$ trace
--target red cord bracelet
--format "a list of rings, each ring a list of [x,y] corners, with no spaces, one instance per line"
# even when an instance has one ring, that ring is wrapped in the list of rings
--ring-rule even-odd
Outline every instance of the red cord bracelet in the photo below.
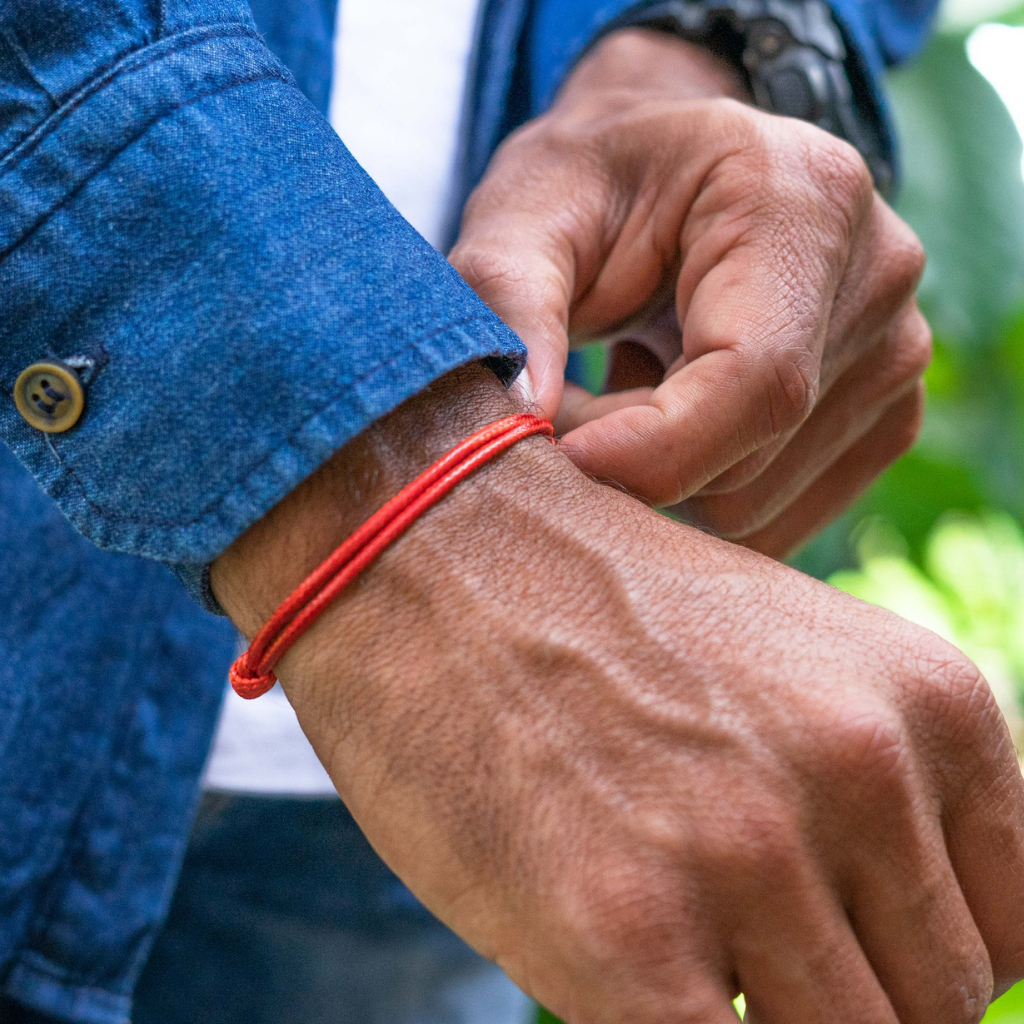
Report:
[[[277,681],[273,669],[286,652],[311,626],[348,584],[385,548],[402,534],[422,514],[479,467],[527,436],[542,433],[553,438],[553,426],[549,421],[527,414],[516,414],[502,419],[478,431],[447,453],[385,504],[336,549],[280,606],[254,638],[248,650],[235,661],[228,674],[234,691],[247,700],[256,698],[271,689]]]

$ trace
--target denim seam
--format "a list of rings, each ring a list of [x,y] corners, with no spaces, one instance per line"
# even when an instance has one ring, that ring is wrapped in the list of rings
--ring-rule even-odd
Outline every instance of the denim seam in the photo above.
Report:
[[[127,1011],[130,1004],[130,997],[96,985],[79,985],[67,976],[66,972],[51,960],[35,950],[28,949],[22,951],[12,965],[5,979],[4,989],[15,998],[23,997],[26,993],[19,991],[20,986],[10,984],[11,980],[23,975],[36,978],[45,984],[56,986],[68,994],[73,1002],[80,1005],[82,1000],[95,1000],[94,1006],[107,1021],[127,1020]],[[34,1007],[41,1012],[47,1013],[55,1007]]]
[[[230,23],[230,31],[213,25],[187,31],[133,51],[98,69],[90,80],[46,119],[26,138],[18,142],[8,151],[0,155],[0,177],[6,174],[60,126],[64,120],[84,103],[123,75],[140,71],[175,54],[214,39],[247,38],[261,43],[259,35],[244,26]],[[292,80],[282,71],[281,77],[286,81]]]
[[[126,141],[123,146],[113,151],[106,160],[96,166],[47,210],[18,238],[0,252],[0,263],[5,260],[33,237],[51,218],[71,201],[96,177],[103,172],[120,156],[143,138],[153,128],[176,113],[208,98],[264,81],[277,81],[290,85],[289,80],[283,76],[262,72],[251,77],[235,80],[227,84],[193,96],[188,100],[168,109],[163,113],[142,125],[138,133]]]
[[[238,489],[243,487],[246,480],[271,460],[282,447],[292,444],[296,436],[304,430],[312,420],[329,410],[346,396],[339,395],[298,423],[259,459],[245,468],[238,478],[228,485],[222,493],[205,506],[192,518],[184,520],[160,520],[138,519],[121,516],[113,516],[91,499],[82,481],[76,474],[75,470],[61,460],[63,471],[77,487],[87,505],[104,521],[134,527],[166,528],[171,527],[179,528],[193,526],[215,513],[224,502]],[[354,388],[376,373],[402,359],[409,351],[419,348],[426,342],[453,329],[476,323],[489,324],[488,319],[477,316],[449,323],[424,335],[419,335],[387,358],[376,364],[359,377],[353,378],[344,385],[347,391]]]
[[[60,105],[57,99],[39,79],[33,71],[27,55],[15,36],[5,26],[0,28],[0,35],[13,53],[18,63],[32,82],[48,99],[55,109]]]

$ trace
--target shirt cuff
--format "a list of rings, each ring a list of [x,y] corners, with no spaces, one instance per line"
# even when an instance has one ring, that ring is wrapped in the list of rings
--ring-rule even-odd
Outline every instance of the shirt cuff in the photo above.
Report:
[[[86,537],[101,546],[167,562],[196,596],[210,604],[205,568],[216,555],[351,437],[456,365],[487,357],[508,382],[525,362],[525,347],[394,210],[255,35],[240,24],[186,30],[129,54],[83,87],[0,162],[0,294],[5,298],[0,333],[0,435]],[[21,370],[47,358],[80,368],[85,392],[85,413],[67,433],[41,433],[20,417],[11,394]]]

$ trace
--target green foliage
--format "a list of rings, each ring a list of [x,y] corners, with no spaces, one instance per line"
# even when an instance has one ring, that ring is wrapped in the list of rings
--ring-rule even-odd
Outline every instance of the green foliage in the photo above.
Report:
[[[906,557],[903,539],[882,520],[867,521],[856,541],[862,567],[856,571],[839,571],[831,576],[830,583],[864,600],[886,608],[941,635],[969,655],[981,667],[1013,728],[1019,732],[1024,700],[1024,533],[1008,514],[988,512],[980,516],[946,515],[930,532],[924,548],[923,569]]]
[[[920,290],[920,298],[939,334],[957,348],[987,349],[996,336],[1004,316],[1024,298],[1024,184],[1021,179],[1021,145],[1013,122],[995,91],[967,60],[964,34],[938,35],[917,62],[891,76],[889,87],[902,148],[905,177],[896,203],[898,211],[917,230],[930,260]]]
[[[1021,177],[1021,141],[1009,115],[995,91],[968,61],[965,48],[966,31],[937,35],[918,61],[890,76],[894,116],[903,145],[903,182],[895,206],[923,240],[929,258],[918,299],[936,334],[935,359],[927,377],[928,411],[919,444],[872,488],[860,505],[801,552],[794,564],[820,578],[857,562],[853,533],[865,518],[880,516],[895,526],[908,542],[910,558],[921,565],[928,535],[937,521],[950,509],[971,512],[997,507],[1024,521],[1024,182]],[[1024,5],[1001,19],[1010,22],[1024,18]]]
[[[994,1003],[993,1003],[981,1024],[1022,1024],[1024,1020],[1024,984],[1016,986]]]

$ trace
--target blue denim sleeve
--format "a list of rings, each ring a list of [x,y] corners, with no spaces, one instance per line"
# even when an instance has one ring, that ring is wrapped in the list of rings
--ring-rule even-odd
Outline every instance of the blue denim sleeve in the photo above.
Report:
[[[485,357],[509,380],[526,358],[521,344],[386,201],[259,38],[244,0],[0,0],[0,437],[57,501],[76,528],[99,546],[144,555],[169,564],[199,598],[204,595],[204,568],[219,552],[353,435],[454,366]],[[25,366],[52,357],[79,368],[86,391],[85,414],[66,434],[40,433],[20,417],[11,395],[17,377]]]

